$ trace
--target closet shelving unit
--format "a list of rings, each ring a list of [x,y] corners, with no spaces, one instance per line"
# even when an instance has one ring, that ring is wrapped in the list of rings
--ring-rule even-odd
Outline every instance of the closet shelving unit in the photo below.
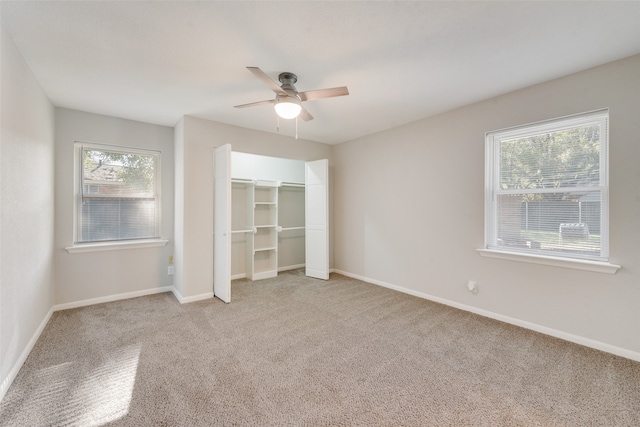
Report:
[[[305,267],[305,238],[306,234],[305,217],[305,197],[306,187],[304,183],[250,178],[232,178],[231,207],[231,242],[232,278],[247,278],[251,280],[258,280],[277,276],[280,271]]]
[[[252,244],[246,245],[251,254],[250,258],[252,263],[250,277],[251,280],[256,280],[273,277],[277,276],[277,244],[278,240],[277,231],[278,226],[277,222],[278,214],[278,189],[279,183],[274,181],[256,180],[254,186],[253,199],[254,230]]]
[[[281,183],[274,181],[232,179],[232,203],[236,212],[233,218],[245,218],[244,224],[236,224],[232,222],[232,234],[244,234],[246,251],[245,257],[246,269],[246,277],[253,281],[277,276],[278,268],[278,218],[278,188]],[[246,193],[246,200],[233,200],[234,188],[239,194],[243,189]],[[238,210],[245,210],[245,215],[238,214]]]

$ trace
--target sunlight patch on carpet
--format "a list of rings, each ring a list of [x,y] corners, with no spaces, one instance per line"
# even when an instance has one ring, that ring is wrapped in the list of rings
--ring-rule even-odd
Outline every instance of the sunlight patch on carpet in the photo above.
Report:
[[[134,387],[140,352],[140,348],[135,346],[129,346],[112,353],[100,366],[87,372],[81,372],[81,368],[74,362],[65,363],[42,369],[39,375],[47,384],[37,398],[48,403],[45,407],[49,408],[55,413],[47,415],[61,424],[73,426],[100,426],[119,419],[128,413]]]

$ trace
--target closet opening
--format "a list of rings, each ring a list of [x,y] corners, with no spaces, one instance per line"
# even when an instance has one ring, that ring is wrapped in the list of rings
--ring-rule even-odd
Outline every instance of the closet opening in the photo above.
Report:
[[[305,267],[306,275],[327,280],[328,274],[328,163],[326,159],[308,162],[232,151],[229,144],[215,149],[214,294],[223,301],[230,302],[231,296],[230,283],[232,279],[247,278],[255,281],[277,276],[278,272]]]

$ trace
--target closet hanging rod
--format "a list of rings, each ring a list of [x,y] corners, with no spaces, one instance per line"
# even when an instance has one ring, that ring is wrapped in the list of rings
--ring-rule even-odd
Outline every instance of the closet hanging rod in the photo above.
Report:
[[[239,233],[247,233],[255,231],[252,229],[247,229],[245,230],[232,230],[231,232],[232,234]]]
[[[231,181],[233,183],[249,184],[253,184],[254,182],[253,180],[247,179],[236,178],[232,178]]]
[[[281,227],[277,230],[280,231],[299,230],[303,230],[306,228],[303,226],[299,227]]]
[[[305,186],[305,184],[289,182],[281,182],[281,186],[298,187],[304,188]]]

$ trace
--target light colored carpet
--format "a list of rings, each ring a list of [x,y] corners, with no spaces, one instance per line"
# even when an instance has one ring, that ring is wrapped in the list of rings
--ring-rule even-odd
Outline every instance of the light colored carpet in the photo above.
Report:
[[[54,315],[0,406],[0,426],[215,426],[640,426],[640,363],[610,355],[451,308],[335,274],[327,282],[305,278],[300,270],[281,274],[278,278],[252,282],[244,280],[232,282],[233,303],[226,305],[217,299],[181,305],[168,293],[58,312]]]

